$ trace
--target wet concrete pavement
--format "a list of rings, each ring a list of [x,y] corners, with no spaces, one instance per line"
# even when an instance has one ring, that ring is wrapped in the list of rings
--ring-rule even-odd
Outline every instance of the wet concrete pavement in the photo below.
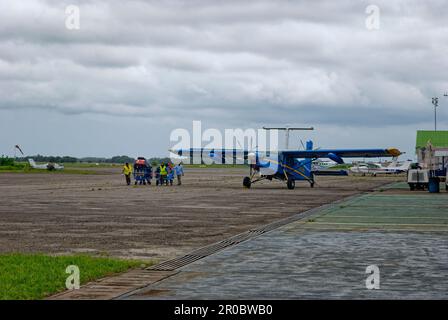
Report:
[[[236,245],[175,270],[172,275],[156,283],[122,297],[128,299],[341,299],[448,299],[448,193],[432,194],[424,192],[411,193],[403,189],[388,188],[382,192],[371,193],[328,207],[304,219],[296,221]],[[366,280],[371,273],[366,273],[366,267],[376,265],[379,269],[380,290],[366,288]]]

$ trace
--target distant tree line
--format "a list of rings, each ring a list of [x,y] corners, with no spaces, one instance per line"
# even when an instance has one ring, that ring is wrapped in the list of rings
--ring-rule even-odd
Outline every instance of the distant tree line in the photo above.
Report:
[[[7,157],[3,155],[0,158],[0,166],[13,166],[14,164],[14,159],[12,158]]]
[[[149,163],[153,166],[159,165],[161,163],[168,163],[170,160],[171,159],[167,157],[163,158],[153,157],[155,158],[151,158],[147,159]]]
[[[65,163],[110,163],[123,164],[127,162],[129,163],[133,163],[135,159],[131,157],[125,155],[119,156],[114,156],[110,158],[98,157],[86,157],[80,158],[68,156],[44,156],[38,154],[38,155],[16,158],[16,160],[21,161],[26,161],[30,158],[34,159],[37,162],[42,162]],[[171,160],[168,158],[159,158],[155,157],[147,159],[150,163],[154,165],[158,164],[162,162],[167,162]]]

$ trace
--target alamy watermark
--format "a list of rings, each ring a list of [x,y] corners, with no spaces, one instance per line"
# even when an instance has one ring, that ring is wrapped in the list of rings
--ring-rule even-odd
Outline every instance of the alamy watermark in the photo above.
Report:
[[[79,30],[81,26],[80,23],[80,10],[79,6],[75,5],[68,5],[65,9],[66,18],[65,21],[65,27],[69,30]]]
[[[191,130],[183,128],[177,128],[171,132],[170,137],[171,152],[170,157],[173,162],[178,162],[181,155],[193,164],[199,164],[226,163],[243,164],[246,162],[253,163],[255,154],[263,153],[268,154],[278,152],[278,130],[269,130],[249,128],[245,129],[237,128],[229,128],[222,130],[214,128],[208,128],[203,131],[202,121],[193,121]],[[213,153],[201,153],[202,149],[213,150]],[[190,154],[184,154],[189,151],[194,151],[195,154],[191,159]],[[244,150],[247,154],[235,154]]]
[[[367,16],[365,20],[365,26],[367,30],[371,31],[380,29],[380,21],[381,13],[380,8],[376,5],[371,4],[366,7],[365,12]]]
[[[66,268],[65,272],[70,275],[66,278],[66,281],[65,283],[68,290],[78,290],[80,287],[80,270],[78,266],[74,265],[70,265]]]
[[[380,289],[380,270],[378,266],[376,265],[369,265],[366,269],[366,274],[369,274],[365,282],[366,289],[371,290],[373,289],[378,290]]]

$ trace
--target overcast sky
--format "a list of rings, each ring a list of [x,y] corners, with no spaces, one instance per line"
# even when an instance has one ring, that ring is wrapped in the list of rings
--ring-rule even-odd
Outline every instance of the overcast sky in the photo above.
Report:
[[[15,143],[21,145],[26,154],[89,156],[110,156],[119,154],[151,156],[166,155],[171,131],[176,128],[191,129],[193,120],[201,120],[204,128],[259,128],[265,125],[297,125],[314,126],[317,130],[300,134],[303,140],[313,138],[316,147],[397,147],[407,152],[412,158],[416,129],[433,129],[432,96],[440,96],[438,128],[448,130],[448,99],[442,96],[448,89],[448,44],[447,1],[217,1],[208,0],[168,1],[88,1],[42,0],[18,1],[0,0],[0,154],[12,155]],[[67,5],[78,5],[80,12],[80,29],[70,29],[66,27]],[[380,9],[379,29],[366,28],[366,20],[372,15],[365,10],[371,3]],[[298,138],[294,136],[291,145],[298,145]]]

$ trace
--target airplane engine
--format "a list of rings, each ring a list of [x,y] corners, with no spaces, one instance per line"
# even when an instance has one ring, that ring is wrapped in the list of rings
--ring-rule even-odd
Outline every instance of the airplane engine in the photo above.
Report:
[[[257,157],[256,153],[252,152],[251,152],[249,153],[248,153],[247,157],[249,165],[250,164],[256,164],[257,162]]]

